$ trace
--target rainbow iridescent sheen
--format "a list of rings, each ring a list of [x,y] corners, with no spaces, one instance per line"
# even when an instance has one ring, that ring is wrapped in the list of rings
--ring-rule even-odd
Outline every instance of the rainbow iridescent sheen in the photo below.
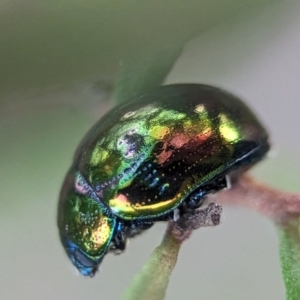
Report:
[[[67,175],[64,184],[64,188],[61,195],[60,207],[64,213],[59,215],[58,223],[63,224],[64,228],[61,228],[61,239],[71,259],[78,269],[86,272],[86,266],[81,266],[77,261],[76,256],[81,255],[86,255],[92,266],[95,262],[99,263],[109,247],[113,235],[116,222],[115,218],[111,216],[107,209],[97,201],[97,198],[80,174],[71,169]],[[93,272],[93,268],[91,268],[90,272]],[[64,239],[68,236],[68,240]],[[72,242],[70,245],[69,240]],[[88,273],[85,275],[91,275]]]
[[[203,85],[182,84],[161,87],[144,95],[138,97],[120,107],[113,109],[92,128],[77,149],[72,168],[63,187],[59,208],[59,226],[61,234],[73,242],[85,253],[99,263],[106,252],[113,237],[117,222],[129,222],[135,220],[156,220],[168,214],[178,207],[196,190],[209,184],[215,180],[223,177],[229,172],[243,165],[250,165],[261,159],[268,150],[267,133],[248,107],[237,98],[219,89]]]

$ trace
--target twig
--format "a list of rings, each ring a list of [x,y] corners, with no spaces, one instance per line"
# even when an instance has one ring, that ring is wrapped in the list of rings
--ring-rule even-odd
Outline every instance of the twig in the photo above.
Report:
[[[224,190],[216,194],[217,202],[223,205],[224,204],[237,205],[246,207],[256,211],[272,219],[277,224],[286,224],[294,217],[300,216],[300,195],[292,193],[280,191],[266,186],[252,178],[244,174],[229,190]]]

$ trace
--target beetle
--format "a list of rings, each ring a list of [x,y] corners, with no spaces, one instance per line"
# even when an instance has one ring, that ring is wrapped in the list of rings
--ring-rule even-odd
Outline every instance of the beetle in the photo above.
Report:
[[[263,158],[269,149],[268,134],[263,126],[253,113],[240,99],[225,91],[212,86],[197,84],[173,84],[159,87],[136,97],[124,104],[111,110],[92,127],[77,148],[72,165],[67,173],[61,190],[58,208],[58,225],[61,241],[71,261],[83,275],[93,277],[106,253],[125,250],[127,239],[149,229],[156,221],[167,221],[173,219],[175,210],[181,216],[200,207],[210,193],[214,193],[227,187],[226,178],[241,173]]]

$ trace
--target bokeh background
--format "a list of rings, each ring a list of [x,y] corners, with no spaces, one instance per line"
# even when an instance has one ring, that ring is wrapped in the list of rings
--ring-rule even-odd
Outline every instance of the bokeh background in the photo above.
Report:
[[[182,7],[179,1],[169,0],[161,7],[157,1],[147,1],[142,5],[132,0],[127,3],[119,1],[71,1],[10,1],[0,0],[0,230],[0,299],[120,299],[123,291],[160,241],[166,225],[159,224],[141,236],[132,240],[125,253],[120,256],[107,255],[97,276],[92,279],[80,277],[67,258],[59,242],[56,225],[56,204],[61,183],[78,142],[91,125],[112,106],[109,94],[119,61],[123,54],[164,41],[171,45],[177,39],[193,38],[186,46],[182,55],[167,78],[166,83],[193,82],[217,85],[242,97],[257,113],[270,131],[273,147],[269,157],[252,171],[253,175],[272,186],[285,190],[299,192],[300,139],[299,96],[300,60],[300,1],[193,1]],[[225,207],[221,226],[213,229],[201,229],[183,246],[167,292],[167,299],[278,300],[284,299],[284,287],[281,278],[276,230],[271,222],[255,213],[239,207]]]

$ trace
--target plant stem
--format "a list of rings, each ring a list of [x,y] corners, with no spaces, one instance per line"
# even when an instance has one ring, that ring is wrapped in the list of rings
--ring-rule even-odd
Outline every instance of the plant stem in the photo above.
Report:
[[[118,105],[122,104],[133,97],[134,95],[141,94],[150,89],[161,85],[180,55],[182,50],[182,45],[169,49],[164,49],[153,53],[149,52],[134,58],[128,57],[122,60],[119,67],[119,72],[115,84],[113,95],[114,102]]]
[[[180,248],[181,243],[177,243],[175,239],[171,238],[169,233],[170,231],[168,229],[161,243],[153,252],[148,262],[144,266],[140,272],[136,275],[131,285],[127,289],[124,295],[123,300],[159,300],[164,299],[166,291],[169,281],[171,274],[176,264],[178,255]],[[170,223],[168,227],[172,226]]]
[[[300,300],[300,247],[299,224],[299,217],[292,219],[289,223],[284,226],[279,226],[278,231],[280,242],[280,255],[283,277],[286,289],[286,300]]]
[[[216,195],[218,203],[223,204],[237,205],[246,207],[256,211],[270,218],[277,224],[288,224],[293,216],[300,216],[300,195],[292,193],[280,191],[276,189],[268,187],[252,178],[246,175],[242,175],[239,179],[230,189],[221,191]]]
[[[176,221],[169,222],[165,235],[160,245],[153,252],[149,260],[135,277],[132,283],[126,290],[123,300],[163,300],[165,296],[171,274],[176,264],[179,251],[183,242],[189,238],[193,230],[203,227],[211,227],[219,225],[222,211],[222,208],[219,204],[211,203],[205,208],[182,216]]]

